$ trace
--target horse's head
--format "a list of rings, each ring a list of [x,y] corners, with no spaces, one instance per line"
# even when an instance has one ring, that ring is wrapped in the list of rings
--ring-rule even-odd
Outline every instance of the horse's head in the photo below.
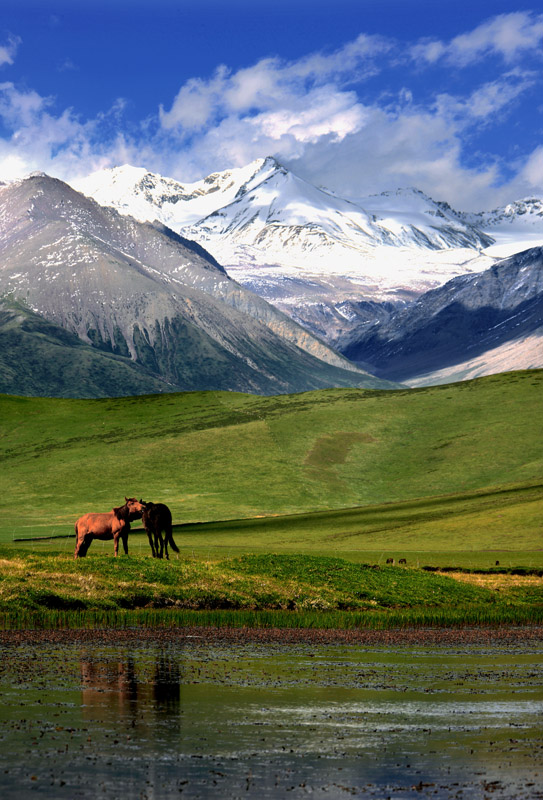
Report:
[[[129,520],[141,519],[142,515],[145,510],[145,504],[141,500],[139,501],[135,498],[129,498],[125,497],[125,508],[127,509],[128,515]]]

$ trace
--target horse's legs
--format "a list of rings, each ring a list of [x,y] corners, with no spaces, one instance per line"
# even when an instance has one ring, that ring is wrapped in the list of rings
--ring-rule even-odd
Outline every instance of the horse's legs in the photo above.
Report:
[[[80,538],[77,542],[74,557],[77,558],[81,558],[86,556],[87,552],[92,541],[92,536],[88,534]]]
[[[168,561],[169,560],[168,547],[168,537],[167,530],[164,531],[165,552],[165,557]]]
[[[153,535],[151,531],[147,530],[146,531],[151,549],[152,553],[152,557],[155,558],[157,557],[157,553],[153,542]]]
[[[164,548],[164,543],[161,532],[157,527],[155,530],[155,546],[157,550],[157,557],[161,559],[163,558]]]
[[[118,546],[120,533],[115,533],[113,537],[114,543],[114,556],[117,557],[118,555]]]
[[[121,534],[122,542],[125,555],[128,555],[128,531],[123,531]]]

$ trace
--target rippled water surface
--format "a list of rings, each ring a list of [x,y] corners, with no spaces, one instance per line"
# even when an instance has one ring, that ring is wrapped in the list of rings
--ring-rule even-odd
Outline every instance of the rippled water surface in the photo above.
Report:
[[[188,797],[247,798],[320,797],[543,798],[543,643],[418,646],[325,645],[262,643],[213,644],[196,636],[188,641],[161,645],[21,644],[3,649],[0,665],[0,796],[5,800],[35,796],[50,798],[171,798]]]

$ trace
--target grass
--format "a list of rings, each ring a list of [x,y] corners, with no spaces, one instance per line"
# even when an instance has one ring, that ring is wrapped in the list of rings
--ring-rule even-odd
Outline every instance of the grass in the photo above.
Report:
[[[537,488],[543,479],[543,428],[540,424],[543,370],[501,375],[449,386],[396,392],[338,389],[275,397],[259,397],[226,392],[202,392],[89,401],[0,397],[0,459],[2,463],[2,491],[0,495],[0,543],[20,536],[71,533],[76,517],[88,510],[107,510],[131,495],[168,503],[177,522],[197,522],[391,505],[449,495],[466,495],[496,487]],[[483,526],[491,539],[495,515],[490,505],[481,500],[481,516],[473,522]],[[445,543],[468,534],[475,545],[477,537],[467,529],[443,533]],[[526,505],[526,527],[533,531]]]
[[[392,392],[334,389],[273,398],[223,392],[201,392],[88,401],[0,396],[0,459],[3,465],[0,498],[0,609],[5,625],[68,624],[183,624],[182,620],[222,620],[221,624],[266,624],[379,627],[413,624],[520,623],[541,622],[541,577],[528,573],[525,583],[511,580],[511,568],[543,569],[543,427],[540,423],[543,370],[503,374],[455,385]],[[112,543],[94,543],[86,559],[74,562],[73,522],[87,510],[109,510],[127,495],[168,503],[177,524],[174,534],[182,555],[168,563],[151,560],[146,536],[131,532],[129,558],[112,559]],[[493,580],[472,580],[468,570],[483,569]],[[406,567],[385,567],[386,558],[407,559]],[[424,567],[456,569],[457,573],[428,572]],[[509,575],[491,569],[498,560]]]
[[[543,622],[543,577],[529,574],[514,580],[510,573],[486,572],[493,580],[484,586],[465,573],[460,578],[406,567],[357,564],[338,558],[290,554],[256,554],[213,560],[186,556],[167,563],[141,555],[115,559],[100,553],[77,562],[67,555],[35,554],[4,547],[0,549],[0,624],[7,627],[71,625],[80,626],[170,625],[189,624],[272,625],[291,627],[360,627],[381,628],[416,625],[523,624]]]

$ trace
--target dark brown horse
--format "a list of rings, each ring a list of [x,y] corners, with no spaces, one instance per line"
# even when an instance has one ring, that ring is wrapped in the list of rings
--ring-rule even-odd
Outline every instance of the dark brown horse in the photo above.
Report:
[[[172,529],[172,516],[169,508],[165,505],[161,503],[146,502],[140,499],[140,502],[144,507],[142,522],[147,533],[152,552],[153,557],[162,558],[165,550],[166,559],[169,559],[168,548],[168,542],[174,551],[178,553],[179,549],[173,540]],[[164,531],[165,537],[161,536]]]
[[[135,498],[125,498],[125,505],[113,509],[109,512],[101,513],[88,513],[80,517],[75,524],[76,544],[74,558],[85,557],[93,539],[108,540],[114,539],[114,555],[118,556],[118,548],[119,538],[121,538],[125,554],[128,554],[128,536],[131,521],[141,518],[144,511],[144,505]]]

